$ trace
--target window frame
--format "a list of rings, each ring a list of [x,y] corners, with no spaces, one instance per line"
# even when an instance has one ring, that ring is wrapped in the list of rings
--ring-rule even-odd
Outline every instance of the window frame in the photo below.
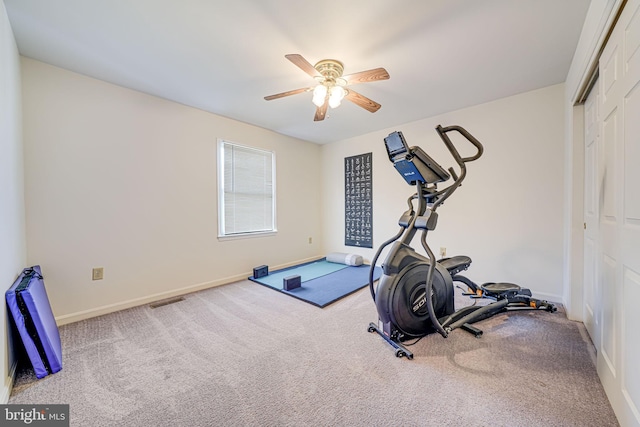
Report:
[[[273,235],[277,233],[276,200],[276,151],[259,148],[237,143],[223,138],[217,138],[217,180],[218,202],[217,210],[218,214],[218,240],[229,240],[259,237]],[[224,163],[224,151],[225,145],[235,146],[245,150],[253,151],[270,155],[271,159],[271,171],[272,201],[271,206],[272,214],[271,229],[232,233],[225,234],[225,204],[224,199],[225,195],[224,186],[224,176],[225,172]]]

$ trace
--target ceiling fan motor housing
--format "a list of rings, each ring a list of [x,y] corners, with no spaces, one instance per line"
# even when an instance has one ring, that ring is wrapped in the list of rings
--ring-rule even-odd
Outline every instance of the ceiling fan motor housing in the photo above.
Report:
[[[344,65],[339,61],[331,59],[326,59],[320,61],[315,64],[314,68],[324,77],[329,80],[335,80],[339,78],[343,75]]]

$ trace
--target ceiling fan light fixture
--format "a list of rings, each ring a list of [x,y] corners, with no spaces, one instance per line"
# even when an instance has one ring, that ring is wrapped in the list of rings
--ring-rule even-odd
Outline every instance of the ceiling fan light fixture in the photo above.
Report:
[[[336,108],[340,105],[343,98],[345,97],[346,93],[345,89],[341,86],[333,86],[330,90],[329,102],[329,106],[332,108]]]
[[[327,88],[324,84],[319,84],[314,88],[312,101],[317,107],[321,107],[324,104],[326,97],[328,89]]]
[[[322,60],[313,65],[299,54],[289,54],[284,57],[315,80],[317,85],[293,90],[263,97],[268,101],[311,91],[313,94],[312,101],[316,108],[314,121],[321,121],[325,119],[328,107],[337,108],[345,98],[349,101],[366,110],[373,113],[379,110],[381,105],[370,99],[346,87],[351,85],[389,79],[389,73],[382,67],[350,74],[343,77],[344,65],[339,61],[331,59]]]

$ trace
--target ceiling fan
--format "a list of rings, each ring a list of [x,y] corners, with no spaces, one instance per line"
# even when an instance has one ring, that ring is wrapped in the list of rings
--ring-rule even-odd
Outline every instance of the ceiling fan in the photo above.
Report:
[[[316,80],[318,84],[314,87],[303,88],[266,96],[264,100],[271,100],[306,92],[313,91],[313,97],[312,102],[317,106],[314,121],[324,120],[328,107],[334,108],[338,107],[344,98],[373,113],[380,109],[381,105],[345,86],[361,83],[390,79],[389,73],[383,68],[378,68],[347,75],[343,75],[344,67],[342,62],[331,59],[324,59],[313,65],[299,54],[289,54],[285,57]]]

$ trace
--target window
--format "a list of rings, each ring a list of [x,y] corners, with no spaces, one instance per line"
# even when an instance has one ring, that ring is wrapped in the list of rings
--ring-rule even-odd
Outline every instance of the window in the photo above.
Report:
[[[275,232],[275,153],[267,151],[244,146],[218,139],[218,198],[219,237],[237,236]]]

